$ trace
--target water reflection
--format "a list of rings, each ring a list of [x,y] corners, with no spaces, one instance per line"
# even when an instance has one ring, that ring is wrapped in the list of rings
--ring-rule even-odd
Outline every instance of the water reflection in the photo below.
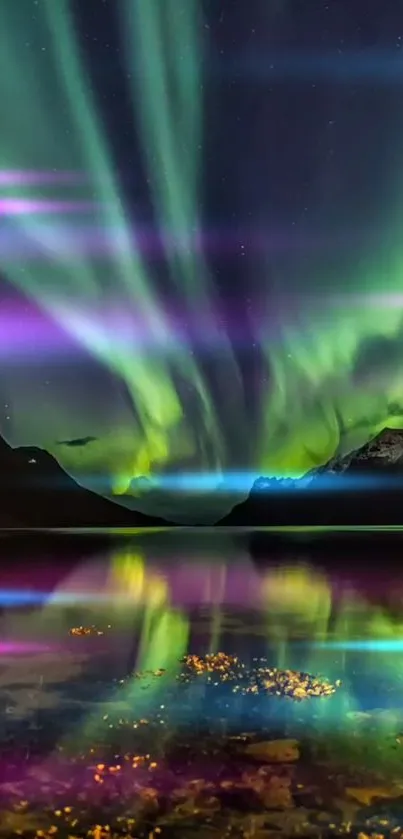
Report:
[[[81,541],[79,552],[72,536],[69,561],[57,572],[57,545],[52,542],[54,555],[29,565],[25,548],[19,559],[14,545],[12,564],[2,563],[0,586],[1,625],[0,668],[1,735],[4,741],[24,742],[25,733],[36,731],[41,770],[54,775],[61,751],[88,747],[84,764],[95,742],[121,756],[130,737],[151,722],[154,727],[151,742],[171,742],[174,733],[186,724],[190,732],[215,732],[216,738],[242,731],[309,740],[319,761],[322,752],[337,765],[347,762],[361,772],[368,761],[368,743],[382,772],[400,773],[400,738],[403,723],[401,706],[403,647],[403,574],[387,579],[387,574],[318,563],[308,549],[270,553],[258,564],[251,558],[245,538],[233,533],[185,532],[136,534],[94,546],[88,558]],[[221,651],[238,658],[248,671],[259,666],[303,672],[341,685],[332,697],[295,702],[282,696],[241,693],[218,679],[211,687],[203,678],[187,684],[177,678],[184,668],[180,661],[189,653],[203,657]],[[88,634],[71,632],[79,627],[88,628]],[[21,773],[21,765],[15,762],[15,773]]]
[[[96,552],[90,559],[76,562],[72,568],[66,567],[58,580],[52,580],[51,557],[37,576],[25,560],[3,574],[0,595],[2,610],[2,656],[20,657],[25,646],[31,656],[37,644],[37,654],[48,655],[91,655],[92,661],[106,659],[117,675],[129,667],[140,669],[174,668],[187,652],[207,653],[224,649],[247,660],[265,655],[273,666],[325,673],[330,679],[343,678],[349,706],[369,701],[354,673],[366,674],[365,685],[372,679],[372,693],[380,681],[397,679],[403,655],[403,611],[399,611],[403,590],[395,576],[392,587],[375,585],[375,596],[361,590],[370,574],[352,575],[321,569],[306,556],[288,557],[281,564],[279,556],[258,568],[235,534],[198,536],[159,534],[133,535]],[[109,627],[102,637],[71,640],[68,629],[81,624]]]

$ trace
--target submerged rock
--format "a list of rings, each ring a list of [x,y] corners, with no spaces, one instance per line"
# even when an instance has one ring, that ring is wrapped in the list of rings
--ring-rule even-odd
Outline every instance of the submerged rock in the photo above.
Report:
[[[279,740],[272,740],[264,741],[248,744],[245,749],[245,754],[254,758],[257,760],[270,763],[287,763],[295,761],[299,759],[300,753],[298,741],[294,739],[281,739]]]

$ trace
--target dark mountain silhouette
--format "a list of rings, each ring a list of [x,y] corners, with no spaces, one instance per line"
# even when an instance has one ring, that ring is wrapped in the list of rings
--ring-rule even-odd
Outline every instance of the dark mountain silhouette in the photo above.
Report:
[[[21,528],[40,527],[46,528],[121,527],[157,527],[170,525],[165,520],[129,510],[82,487],[61,468],[53,456],[38,448],[24,447],[15,449],[8,445],[4,439],[0,437],[0,528],[17,527]]]
[[[337,456],[297,481],[262,477],[255,482],[248,498],[218,522],[218,526],[314,526],[395,525],[403,523],[403,430],[385,429],[371,441],[355,451],[343,456]],[[172,526],[171,522],[127,509],[82,487],[61,468],[53,456],[38,448],[26,447],[14,449],[0,437],[0,528],[26,528],[157,527]]]
[[[398,525],[403,523],[403,430],[385,429],[372,440],[358,449],[344,456],[336,456],[323,466],[313,470],[299,480],[267,478],[263,477],[256,481],[247,499],[232,510],[230,514],[217,523],[222,526],[343,526]]]

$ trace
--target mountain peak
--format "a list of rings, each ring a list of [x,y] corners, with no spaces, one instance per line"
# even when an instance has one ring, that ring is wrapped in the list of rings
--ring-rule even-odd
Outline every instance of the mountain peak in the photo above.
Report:
[[[256,481],[247,500],[237,506],[220,524],[237,526],[238,525],[282,527],[292,525],[319,526],[358,526],[403,524],[403,429],[385,428],[367,443],[346,455],[338,455],[320,467],[313,469],[299,480],[281,480],[263,476]]]
[[[403,465],[403,429],[394,429],[386,427],[359,448],[344,455],[338,455],[317,470],[312,470],[310,474],[313,478],[317,474],[352,471],[361,471],[365,468],[368,472],[372,469],[393,469],[397,466]]]
[[[0,435],[0,527],[8,527],[12,521],[13,526],[23,528],[68,528],[149,527],[166,526],[168,522],[123,507],[116,503],[92,492],[81,486],[65,472],[53,456],[42,449],[34,447],[12,448]]]

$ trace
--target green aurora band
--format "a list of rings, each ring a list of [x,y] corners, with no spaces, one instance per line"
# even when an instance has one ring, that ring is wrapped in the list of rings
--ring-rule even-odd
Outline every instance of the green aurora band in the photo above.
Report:
[[[127,386],[137,416],[132,428],[114,428],[106,439],[84,451],[52,449],[64,467],[77,476],[93,471],[109,475],[114,494],[129,493],[132,479],[152,475],[187,460],[196,469],[217,473],[217,485],[233,463],[226,432],[206,375],[195,354],[177,346],[173,328],[158,299],[153,271],[133,239],[114,159],[81,52],[68,0],[40,0],[34,20],[22,1],[0,6],[0,103],[3,119],[0,143],[0,168],[88,172],[96,202],[95,219],[112,240],[114,257],[66,256],[47,215],[21,214],[11,220],[18,233],[41,249],[41,259],[11,259],[1,268],[9,281],[37,303]],[[361,283],[349,278],[357,296],[367,290],[369,305],[324,302],[320,314],[310,300],[296,322],[284,322],[274,341],[266,324],[256,324],[256,337],[270,372],[261,407],[258,431],[250,434],[239,368],[228,338],[215,315],[215,293],[206,258],[198,252],[178,248],[167,239],[165,248],[170,280],[178,296],[220,347],[216,373],[225,394],[227,416],[235,418],[239,457],[238,467],[270,474],[299,475],[335,454],[365,442],[384,426],[402,426],[400,364],[389,362],[375,374],[356,379],[354,373],[360,350],[370,338],[383,339],[389,347],[403,348],[401,305],[377,307],[376,293],[387,289],[398,298],[402,286],[400,251],[389,257],[386,280],[375,264],[366,266]],[[121,4],[121,27],[132,84],[133,122],[139,126],[156,216],[163,229],[200,231],[200,187],[202,176],[203,124],[201,32],[201,7],[197,0],[147,0],[146,4],[128,0]],[[117,289],[121,307],[141,318],[150,336],[172,348],[170,352],[149,355],[136,337],[117,342],[100,311]],[[197,422],[190,423],[176,382],[185,383],[197,408]],[[10,197],[26,198],[30,190],[21,186],[7,192]],[[83,194],[78,186],[71,192],[78,200]],[[141,507],[142,499],[132,498],[133,507]],[[30,49],[30,44],[43,44],[43,49]]]

